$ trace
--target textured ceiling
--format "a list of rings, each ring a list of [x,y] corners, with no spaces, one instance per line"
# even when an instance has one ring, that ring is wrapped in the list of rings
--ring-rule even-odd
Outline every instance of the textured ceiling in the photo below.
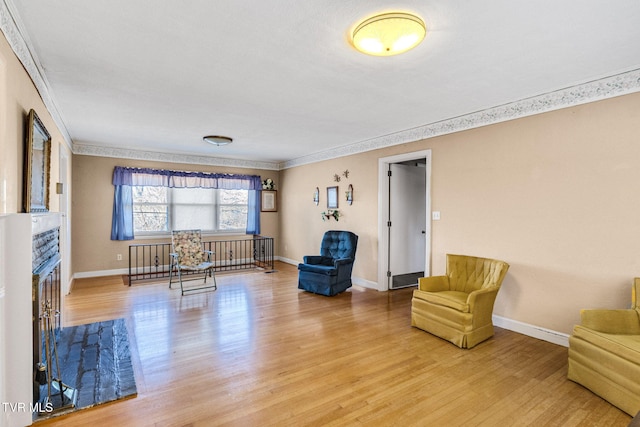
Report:
[[[541,0],[524,2],[509,0],[410,0],[406,1],[346,0],[305,1],[131,0],[94,1],[80,0],[4,0],[14,15],[45,79],[52,99],[74,144],[277,163],[377,138],[615,75],[640,68],[640,2],[636,0]],[[349,31],[364,17],[393,10],[416,12],[425,20],[428,32],[423,44],[408,53],[393,57],[372,57],[356,52],[349,43]],[[235,143],[217,148],[202,142],[202,135],[229,135]]]

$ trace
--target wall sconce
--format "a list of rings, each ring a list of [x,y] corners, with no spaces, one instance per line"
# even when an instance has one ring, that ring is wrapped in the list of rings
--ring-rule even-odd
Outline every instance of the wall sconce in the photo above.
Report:
[[[317,207],[318,203],[319,205],[319,189],[320,188],[316,187],[313,197],[313,201]]]
[[[346,192],[346,200],[349,205],[351,205],[353,202],[353,187],[350,183]]]

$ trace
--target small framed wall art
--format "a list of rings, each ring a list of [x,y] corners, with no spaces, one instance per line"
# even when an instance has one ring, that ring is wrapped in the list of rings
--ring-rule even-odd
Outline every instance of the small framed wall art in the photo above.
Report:
[[[277,212],[277,190],[261,190],[261,212]]]
[[[337,209],[338,207],[338,186],[334,186],[332,187],[327,187],[327,208],[330,209]]]

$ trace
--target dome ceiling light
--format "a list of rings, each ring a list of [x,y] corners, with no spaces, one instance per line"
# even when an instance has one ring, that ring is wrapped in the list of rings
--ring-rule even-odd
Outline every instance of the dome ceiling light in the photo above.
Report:
[[[399,54],[407,51],[418,45],[424,38],[426,34],[426,27],[423,20],[416,16],[408,13],[398,13],[394,12],[377,15],[367,19],[362,22],[353,30],[352,37],[352,41],[355,48],[366,54],[377,56],[390,56]]]
[[[213,145],[220,146],[228,145],[228,144],[232,143],[233,139],[229,137],[223,136],[217,136],[211,135],[213,136],[207,136],[203,137],[204,141]]]

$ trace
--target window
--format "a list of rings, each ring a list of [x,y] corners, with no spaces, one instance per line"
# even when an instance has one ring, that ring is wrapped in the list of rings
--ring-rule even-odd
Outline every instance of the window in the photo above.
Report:
[[[248,202],[248,190],[234,190],[203,188],[174,188],[150,186],[132,186],[133,199],[134,233],[141,233],[168,232],[173,229],[200,229],[206,232],[244,232],[247,224]]]
[[[262,185],[261,177],[257,175],[226,174],[115,166],[113,175],[114,197],[111,233],[111,240],[135,240],[135,230],[145,234],[165,233],[181,225],[186,225],[190,228],[198,228],[208,232],[242,232],[254,235],[260,235],[260,197]],[[158,187],[153,189],[147,187]]]
[[[132,188],[133,199],[134,232],[168,231],[168,203],[167,192],[168,188],[162,187],[137,186]]]

